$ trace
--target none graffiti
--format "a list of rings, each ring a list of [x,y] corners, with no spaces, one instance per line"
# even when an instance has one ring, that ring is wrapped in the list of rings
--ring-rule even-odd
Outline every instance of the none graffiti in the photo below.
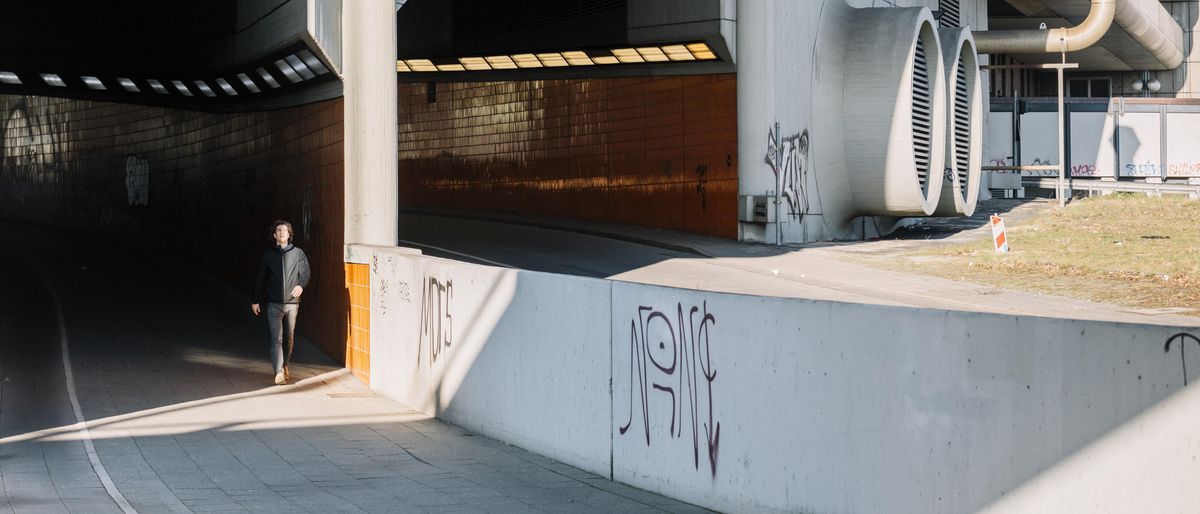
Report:
[[[1180,332],[1169,337],[1164,345],[1164,352],[1170,353],[1172,343],[1178,341],[1178,346],[1180,350],[1184,382],[1185,388],[1188,384],[1188,377],[1186,363],[1186,352],[1185,348],[1188,341],[1194,342],[1200,347],[1200,338],[1185,332]]]
[[[681,302],[674,313],[661,311],[651,306],[639,306],[636,318],[630,321],[630,393],[628,421],[618,429],[623,437],[635,423],[634,404],[639,403],[644,437],[647,445],[651,445],[651,394],[659,393],[669,397],[671,404],[668,437],[679,438],[684,436],[685,427],[690,426],[695,470],[699,469],[701,441],[705,447],[711,474],[716,477],[721,423],[715,421],[712,391],[717,374],[712,364],[710,348],[710,331],[717,318],[708,311],[706,302],[699,306],[692,306],[686,312]]]
[[[421,318],[417,360],[418,366],[422,358],[422,353],[428,353],[428,363],[432,366],[443,352],[448,350],[452,346],[453,334],[453,323],[450,305],[453,295],[453,281],[448,279],[444,282],[434,277],[429,277],[423,286],[421,310]]]
[[[807,129],[795,134],[784,136],[775,133],[775,128],[770,128],[767,147],[764,161],[770,168],[776,178],[777,187],[787,202],[788,214],[798,220],[809,213],[809,202],[807,194],[807,185],[809,166],[809,135]]]

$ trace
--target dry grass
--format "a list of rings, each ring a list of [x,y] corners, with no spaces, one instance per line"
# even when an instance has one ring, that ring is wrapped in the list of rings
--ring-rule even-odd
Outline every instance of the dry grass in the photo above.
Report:
[[[1011,251],[1007,254],[995,254],[990,238],[973,243],[933,248],[903,255],[896,263],[910,270],[961,280],[1142,308],[1183,308],[1200,315],[1200,202],[1178,197],[1153,198],[1126,194],[1103,196],[1074,202],[1063,209],[1053,208],[1019,225],[1005,227]]]

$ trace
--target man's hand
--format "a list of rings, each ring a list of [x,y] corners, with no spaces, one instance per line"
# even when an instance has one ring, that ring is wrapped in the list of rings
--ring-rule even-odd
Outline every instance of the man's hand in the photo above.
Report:
[[[292,298],[293,297],[300,297],[303,291],[302,287],[298,285],[296,285],[293,289],[291,293]]]
[[[260,307],[258,303],[255,303],[251,305],[251,310],[256,317],[260,314]]]

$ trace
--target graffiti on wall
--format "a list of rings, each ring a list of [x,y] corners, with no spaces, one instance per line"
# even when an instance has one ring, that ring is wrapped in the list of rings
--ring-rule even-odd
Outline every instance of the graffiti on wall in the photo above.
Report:
[[[701,202],[702,210],[706,210],[706,197],[705,192],[708,179],[707,177],[708,169],[706,163],[696,166],[695,171],[697,178],[696,192],[700,196]]]
[[[1025,176],[1047,176],[1054,177],[1058,176],[1058,170],[1022,170],[1021,173]],[[1031,162],[1030,165],[1035,166],[1057,166],[1057,162],[1053,162],[1049,159],[1043,159],[1039,157],[1035,157]]]
[[[1187,386],[1188,382],[1188,376],[1186,362],[1185,348],[1188,341],[1193,342],[1200,346],[1200,338],[1185,332],[1180,332],[1169,337],[1164,346],[1164,352],[1169,353],[1171,349],[1172,343],[1177,341],[1182,363],[1184,385]]]
[[[67,130],[66,123],[60,120],[48,106],[39,107],[31,105],[23,98],[11,108],[5,117],[3,129],[3,156],[2,173],[4,181],[8,183],[15,199],[21,200],[32,188],[45,184],[59,183],[62,179],[60,165],[64,151],[62,139]]]
[[[1168,165],[1168,176],[1200,176],[1200,162],[1180,162],[1178,163],[1172,163]]]
[[[768,132],[768,142],[764,161],[770,168],[776,179],[776,184],[788,207],[787,214],[798,220],[809,213],[808,187],[809,157],[809,135],[807,129],[795,134],[784,136],[775,133],[775,128],[770,128]]]
[[[1071,166],[1071,176],[1095,176],[1098,174],[1096,164],[1079,164]]]
[[[303,191],[301,210],[301,221],[302,233],[301,237],[307,240],[311,238],[312,210],[311,188],[307,188]]]
[[[423,353],[427,353],[429,366],[433,365],[444,351],[448,351],[452,344],[453,336],[452,315],[450,311],[450,304],[453,294],[453,281],[449,279],[443,281],[433,277],[428,278],[423,286],[422,297],[420,330],[417,359],[419,366]]]
[[[651,444],[651,417],[666,413],[650,411],[651,394],[667,396],[671,402],[668,438],[684,438],[685,428],[690,428],[695,469],[699,469],[701,448],[703,444],[712,476],[716,475],[721,424],[715,420],[712,391],[717,374],[713,366],[710,349],[710,330],[717,320],[704,303],[700,306],[691,305],[686,314],[682,303],[677,304],[676,312],[658,310],[651,306],[639,306],[637,314],[630,324],[630,402],[627,422],[618,429],[622,437],[635,425],[634,404],[639,403],[642,430],[647,446]]]
[[[129,206],[148,206],[148,193],[150,178],[150,173],[149,160],[135,155],[128,155],[125,164],[125,182]]]
[[[1127,176],[1161,176],[1161,167],[1159,164],[1146,162],[1144,163],[1135,163],[1125,164],[1124,166]]]

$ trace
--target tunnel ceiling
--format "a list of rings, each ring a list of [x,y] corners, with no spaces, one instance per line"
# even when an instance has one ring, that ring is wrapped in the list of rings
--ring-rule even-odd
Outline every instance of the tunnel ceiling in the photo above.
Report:
[[[340,83],[323,56],[295,27],[305,27],[306,4],[305,0],[207,0],[203,2],[144,1],[98,2],[49,1],[8,2],[0,19],[0,93],[68,97],[208,110],[249,110],[302,103],[340,94]],[[307,61],[303,78],[288,77],[300,67],[289,68],[287,75],[274,62]],[[60,80],[42,77],[50,73]]]

